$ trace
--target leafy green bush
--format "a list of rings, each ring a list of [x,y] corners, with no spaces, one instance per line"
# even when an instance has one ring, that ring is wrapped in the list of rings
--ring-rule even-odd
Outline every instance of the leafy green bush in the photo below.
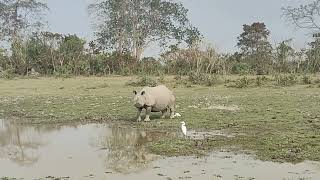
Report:
[[[245,63],[239,63],[235,64],[232,68],[232,73],[235,74],[245,75],[249,74],[251,70],[251,66],[249,64]]]
[[[173,78],[177,81],[181,81],[182,80],[182,76],[181,75],[177,75]]]
[[[275,79],[276,85],[281,86],[291,86],[297,83],[297,79],[296,75],[292,74],[288,75],[284,74],[277,74],[276,76],[275,74]]]
[[[261,77],[259,75],[256,79],[256,85],[258,86],[262,86],[263,85],[263,81]]]
[[[14,70],[12,69],[8,69],[6,70],[0,71],[0,78],[7,79],[13,79],[15,76]]]
[[[310,76],[304,75],[301,80],[303,84],[312,84],[312,78]]]
[[[158,85],[158,82],[154,79],[146,75],[145,76],[141,76],[135,81],[131,81],[126,83],[127,86],[141,87],[145,86],[154,87]]]
[[[54,72],[54,76],[57,78],[71,78],[72,74],[72,71],[68,67],[66,64],[65,66],[61,66],[56,69],[56,72]]]
[[[265,76],[257,76],[255,80],[257,81],[255,81],[257,86],[261,86],[265,84],[266,81],[268,81],[268,78]]]
[[[205,81],[205,85],[209,86],[213,86],[219,84],[219,80],[217,76],[213,75],[208,75]]]
[[[191,84],[204,85],[209,86],[213,86],[217,84],[218,84],[218,77],[214,75],[210,74],[200,73],[193,72],[189,74],[189,79],[188,77],[189,82],[193,83]]]
[[[184,78],[183,76],[179,74],[178,76],[177,74],[174,78],[175,81],[175,85],[183,85],[183,86],[188,88],[192,87],[193,84],[194,86],[194,83],[190,81],[189,80],[188,78]]]
[[[131,68],[129,67],[125,67],[121,68],[119,73],[117,73],[123,76],[128,76],[133,74]]]
[[[162,75],[160,75],[159,79],[158,77],[158,82],[164,83],[165,79],[165,77],[163,73]]]
[[[250,78],[249,80],[246,76],[242,76],[244,77],[241,77],[234,81],[229,81],[224,83],[229,83],[231,82],[231,84],[227,84],[226,86],[228,87],[235,88],[245,88],[249,87],[250,83]]]
[[[238,88],[245,88],[249,86],[249,79],[245,76],[240,78],[235,82],[235,87]]]

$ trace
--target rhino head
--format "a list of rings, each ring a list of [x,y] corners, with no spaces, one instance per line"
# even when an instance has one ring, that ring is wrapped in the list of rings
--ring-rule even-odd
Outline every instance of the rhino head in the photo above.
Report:
[[[146,102],[145,91],[143,91],[140,93],[136,92],[138,91],[133,91],[133,92],[135,95],[133,101],[134,102],[134,106],[137,108],[141,108],[145,106],[146,104]]]

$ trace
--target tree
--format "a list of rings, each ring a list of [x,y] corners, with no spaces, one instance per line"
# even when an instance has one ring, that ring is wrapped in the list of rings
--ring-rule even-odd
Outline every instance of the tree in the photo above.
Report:
[[[5,50],[0,48],[0,73],[4,70],[6,70],[8,65],[7,64],[8,62],[7,61],[8,59],[5,53]]]
[[[48,10],[46,3],[40,2],[37,0],[0,0],[0,37],[5,38],[10,38],[13,40],[22,34],[22,30],[27,30],[31,28],[37,28],[41,27],[42,23],[42,16],[44,11]]]
[[[63,39],[63,37],[64,35],[58,33],[46,32],[42,32],[38,33],[34,33],[34,38],[38,40],[39,43],[40,41],[40,48],[42,47],[46,47],[47,51],[45,56],[46,56],[44,61],[46,61],[48,65],[48,67],[52,67],[52,72],[54,72],[55,74],[57,66],[59,66],[60,63],[58,62],[60,61],[59,57],[60,57],[58,52],[57,54],[57,49],[58,49]],[[47,75],[51,69],[46,69],[45,71]],[[49,65],[50,63],[51,61],[51,65]]]
[[[290,21],[295,24],[298,28],[302,28],[307,29],[314,31],[320,31],[320,0],[316,0],[306,5],[301,5],[298,7],[294,7],[288,6],[290,7],[283,8],[284,14],[288,19]]]
[[[290,61],[292,61],[295,55],[295,51],[292,47],[290,43],[292,42],[292,39],[287,40],[283,41],[276,47],[276,59],[277,67],[279,72],[289,72],[289,65]]]
[[[307,66],[309,71],[313,73],[320,72],[320,58],[319,60],[320,54],[320,34],[314,34],[313,38],[314,37],[315,38],[313,42],[309,43],[310,49],[306,52],[307,58]]]
[[[312,31],[313,36],[314,40],[313,42],[309,43],[310,48],[306,52],[306,57],[307,55],[306,62],[307,64],[305,65],[308,70],[309,71],[314,73],[320,71],[320,63],[319,59],[320,55],[320,38],[319,40],[320,34],[319,35],[320,29],[320,0],[315,0],[310,3],[303,5],[298,6],[300,7],[291,7],[283,8],[285,14],[287,18],[291,21],[299,28],[307,29],[311,31]]]
[[[51,74],[51,73],[56,71],[56,67],[58,63],[59,56],[57,52],[57,49],[61,42],[63,37],[63,35],[57,33],[45,32],[42,32],[38,33],[34,33],[27,39],[25,43],[26,43],[27,65],[28,68],[33,68],[38,72],[42,74]]]
[[[23,74],[27,73],[27,61],[25,55],[25,48],[23,45],[22,36],[29,30],[36,28],[40,28],[43,24],[42,23],[42,16],[44,11],[48,10],[46,3],[40,2],[37,0],[0,0],[0,38],[3,40],[9,40],[11,43],[11,47],[12,55],[10,59],[12,68],[15,69],[16,73]]]
[[[96,36],[99,44],[106,49],[115,50],[119,52],[130,52],[138,59],[140,59],[141,55],[146,47],[152,43],[156,42],[163,46],[170,42],[180,43],[184,41],[189,45],[201,39],[201,35],[197,28],[193,27],[188,20],[187,15],[188,10],[180,3],[176,2],[161,0],[133,0],[129,1],[125,0],[105,0],[101,2],[92,4],[89,7],[90,12],[95,18],[96,16],[97,30]]]
[[[82,66],[83,60],[82,62],[85,50],[84,46],[86,42],[86,41],[82,39],[75,35],[67,35],[63,37],[58,50],[59,54],[61,55],[60,60],[60,66],[67,69],[63,69],[72,72],[73,74],[80,75],[82,68],[85,68]]]
[[[238,37],[238,41],[237,46],[240,48],[242,56],[247,61],[253,66],[258,74],[262,74],[267,73],[267,66],[270,65],[271,61],[272,47],[269,41],[268,40],[270,33],[265,24],[260,22],[256,22],[251,25],[243,25],[243,33]]]

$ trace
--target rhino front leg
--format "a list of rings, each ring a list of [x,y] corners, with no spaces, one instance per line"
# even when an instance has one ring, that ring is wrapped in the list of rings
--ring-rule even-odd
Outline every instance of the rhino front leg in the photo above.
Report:
[[[141,116],[142,108],[138,108],[137,117],[137,122],[141,122]]]
[[[176,107],[172,106],[170,108],[170,119],[173,119],[175,116],[175,108]]]
[[[146,116],[144,121],[147,122],[151,121],[150,120],[150,116],[152,108],[151,107],[147,107],[146,110]]]

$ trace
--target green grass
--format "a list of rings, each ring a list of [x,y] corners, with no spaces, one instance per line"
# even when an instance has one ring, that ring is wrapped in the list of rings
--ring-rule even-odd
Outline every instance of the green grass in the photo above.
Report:
[[[182,118],[171,120],[159,120],[160,114],[156,113],[151,117],[153,121],[149,123],[134,123],[136,111],[131,102],[133,90],[138,88],[125,85],[132,77],[114,77],[104,78],[92,77],[88,78],[80,77],[68,79],[45,78],[35,79],[0,80],[0,118],[17,119],[22,123],[55,123],[115,121],[123,122],[140,128],[151,128],[175,131],[179,129],[181,119],[186,121],[188,129],[193,129],[199,131],[222,130],[240,135],[230,138],[213,138],[204,140],[197,146],[199,142],[177,138],[165,139],[149,144],[150,150],[158,154],[169,155],[179,155],[200,154],[216,149],[225,149],[242,150],[253,153],[260,159],[285,162],[299,162],[305,160],[313,160],[320,161],[320,90],[318,85],[294,85],[286,87],[281,87],[268,85],[259,87],[251,86],[247,88],[228,88],[222,84],[214,87],[194,86],[187,88],[182,85],[177,85],[173,77],[165,77],[165,82],[175,93],[177,97],[178,112],[182,114]],[[208,108],[217,106],[238,107],[239,110],[222,109]],[[230,79],[237,79],[240,77],[230,77]]]

